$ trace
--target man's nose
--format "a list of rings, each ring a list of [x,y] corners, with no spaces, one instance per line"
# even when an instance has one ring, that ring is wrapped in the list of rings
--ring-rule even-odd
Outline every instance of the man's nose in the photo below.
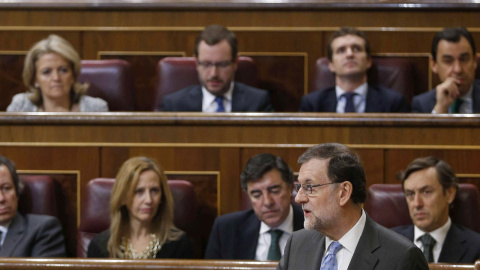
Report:
[[[295,197],[295,202],[299,204],[300,204],[304,203],[308,201],[308,198],[302,188],[300,188]]]
[[[418,193],[416,194],[415,194],[413,199],[413,203],[416,209],[417,208],[421,208],[423,206],[423,202],[421,197],[419,193]]]
[[[460,63],[461,62],[457,60],[457,61],[454,62],[453,67],[453,71],[456,73],[460,73],[462,71],[462,67]]]

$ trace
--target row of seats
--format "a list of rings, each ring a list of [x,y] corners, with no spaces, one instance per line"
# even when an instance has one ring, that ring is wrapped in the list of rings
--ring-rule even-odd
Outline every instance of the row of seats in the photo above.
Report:
[[[111,111],[135,111],[135,92],[132,73],[129,63],[123,60],[83,60],[82,65],[82,70],[78,81],[91,83],[87,94],[92,96],[99,97],[107,101]],[[415,67],[408,59],[397,57],[374,57],[372,66],[368,72],[369,82],[386,86],[399,92],[410,102],[414,94],[415,84]],[[161,101],[164,96],[190,85],[199,84],[194,57],[167,57],[159,61],[157,68],[157,79],[154,103],[152,110],[160,110]],[[240,57],[237,71],[235,75],[235,80],[258,88],[258,79],[256,63],[250,57]],[[311,89],[323,89],[335,85],[335,75],[328,70],[328,58],[319,58],[316,63]],[[480,79],[480,68],[475,76]],[[275,98],[273,92],[271,98]]]
[[[78,229],[77,240],[77,257],[85,257],[88,245],[94,235],[108,228],[110,223],[109,204],[111,191],[115,180],[111,178],[99,178],[89,181],[81,205],[80,225]],[[369,187],[369,196],[364,206],[365,211],[377,222],[388,228],[412,223],[409,217],[406,201],[400,184],[374,184]],[[20,198],[19,208],[20,212],[52,215],[58,217],[59,211],[56,206],[61,205],[57,200],[58,185],[50,176],[21,175],[20,179],[25,185],[25,189]],[[169,180],[168,184],[172,192],[175,205],[175,212],[174,223],[189,235],[195,235],[196,223],[196,204],[194,188],[190,182],[182,180]],[[476,185],[461,183],[450,212],[452,220],[480,233],[480,196]],[[250,208],[248,197],[243,195],[241,204],[244,209]]]

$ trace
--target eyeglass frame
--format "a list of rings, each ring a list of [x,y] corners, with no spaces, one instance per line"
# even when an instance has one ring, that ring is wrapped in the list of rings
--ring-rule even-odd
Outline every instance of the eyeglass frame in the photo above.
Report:
[[[331,182],[327,183],[314,185],[310,184],[294,184],[295,189],[297,192],[297,193],[302,189],[306,195],[312,195],[314,186],[315,187],[319,187],[332,184],[339,184],[335,182]],[[304,187],[305,186],[309,189],[305,189]]]
[[[217,62],[203,61],[199,61],[198,60],[197,65],[204,69],[210,69],[214,67],[218,69],[225,69],[231,66],[234,62],[230,60],[226,61]]]

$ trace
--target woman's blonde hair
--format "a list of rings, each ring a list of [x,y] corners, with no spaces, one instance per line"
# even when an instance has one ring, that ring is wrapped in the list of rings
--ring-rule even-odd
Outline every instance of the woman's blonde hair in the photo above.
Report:
[[[170,241],[176,240],[181,236],[183,232],[175,227],[173,222],[174,214],[174,204],[170,189],[167,183],[167,179],[162,170],[154,161],[146,157],[133,157],[124,162],[117,175],[112,191],[110,202],[110,210],[111,220],[110,231],[111,235],[107,247],[111,258],[116,258],[120,257],[121,251],[119,247],[122,242],[122,237],[128,238],[130,230],[129,215],[127,205],[131,205],[136,187],[141,173],[150,170],[156,173],[160,181],[161,195],[161,200],[156,214],[152,220],[152,233],[155,233],[160,240],[160,244]]]
[[[28,96],[31,102],[37,106],[41,106],[43,103],[41,92],[39,88],[35,87],[36,73],[36,63],[41,56],[48,53],[54,53],[59,55],[66,59],[70,63],[74,81],[70,94],[71,104],[78,103],[80,98],[86,91],[88,87],[88,84],[82,84],[76,81],[81,69],[81,60],[78,54],[69,42],[57,35],[52,34],[48,36],[49,37],[36,43],[29,51],[25,59],[23,73],[23,81],[30,94]]]

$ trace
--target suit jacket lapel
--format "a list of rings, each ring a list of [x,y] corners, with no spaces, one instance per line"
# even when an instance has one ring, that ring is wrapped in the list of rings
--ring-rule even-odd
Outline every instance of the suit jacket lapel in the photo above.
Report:
[[[366,222],[365,227],[356,248],[350,263],[348,270],[352,270],[359,269],[365,270],[374,269],[374,268],[378,261],[378,256],[374,254],[374,251],[380,247],[380,242],[378,238],[378,232],[375,223],[366,215]]]
[[[319,233],[318,233],[314,236],[313,237],[313,241],[305,241],[305,245],[310,245],[304,250],[309,250],[313,252],[306,258],[303,269],[320,269],[323,255],[325,252],[325,236]],[[316,239],[319,238],[319,240]]]
[[[323,110],[320,111],[329,112],[336,112],[337,103],[338,103],[336,95],[335,88],[332,89],[334,90],[327,89],[322,91],[329,91],[327,92],[326,92],[325,99],[320,101],[323,105]]]
[[[188,100],[192,109],[191,111],[197,111],[202,112],[202,107],[203,97],[201,87],[199,84],[198,86],[194,87],[191,88],[189,92],[190,97]]]
[[[452,223],[451,227],[448,232],[439,257],[439,262],[459,262],[466,251],[468,247],[465,243],[467,240],[464,235],[459,232],[460,229],[456,225]]]
[[[365,112],[380,112],[382,107],[381,101],[382,102],[381,98],[379,96],[377,91],[369,85],[368,84],[368,88],[365,106]]]
[[[232,94],[232,112],[241,112],[246,110],[244,110],[245,104],[245,97],[244,92],[242,88],[238,87],[238,83],[235,82]]]
[[[5,240],[0,250],[0,257],[10,257],[18,244],[20,243],[20,239],[22,238],[25,228],[25,221],[23,217],[18,213],[17,213],[9,226]]]
[[[239,225],[235,238],[236,246],[235,248],[238,255],[239,253],[239,259],[253,260],[255,259],[256,249],[258,241],[260,226],[260,221],[253,212],[249,218],[245,220],[241,227]]]
[[[476,80],[475,80],[473,85],[472,98],[472,109],[473,113],[480,113],[480,81]]]

